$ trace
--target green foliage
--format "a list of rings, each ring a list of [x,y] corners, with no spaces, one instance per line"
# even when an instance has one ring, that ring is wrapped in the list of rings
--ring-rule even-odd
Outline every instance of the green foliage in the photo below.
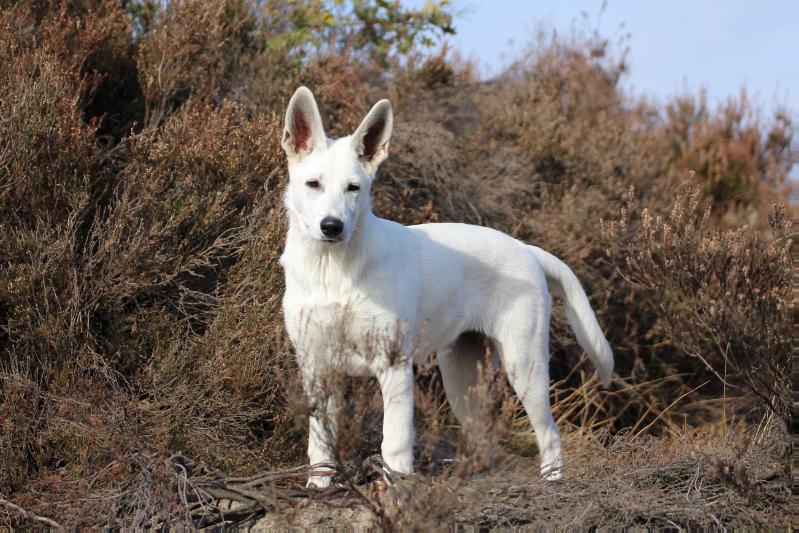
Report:
[[[159,0],[125,0],[124,5],[125,9],[133,24],[133,37],[138,38],[149,33],[156,24],[158,14],[163,3]]]
[[[264,0],[256,2],[256,7],[262,15],[265,27],[273,31],[266,34],[266,48],[289,55],[305,56],[312,52],[330,48],[341,53],[346,48],[353,48],[364,57],[371,56],[386,62],[390,56],[404,56],[418,46],[429,47],[434,46],[436,34],[453,34],[452,16],[448,11],[448,0],[429,1],[420,9],[404,8],[401,3],[384,0],[353,0],[349,2],[342,0],[327,1],[315,0],[279,2]]]
[[[429,48],[435,44],[434,34],[455,34],[452,24],[452,15],[446,10],[449,4],[448,0],[428,0],[421,9],[403,9],[400,3],[386,0],[353,0],[352,15],[344,19],[344,26],[351,25],[357,28],[352,37],[356,47],[373,48],[376,54],[385,61],[391,55],[406,55],[418,45]]]

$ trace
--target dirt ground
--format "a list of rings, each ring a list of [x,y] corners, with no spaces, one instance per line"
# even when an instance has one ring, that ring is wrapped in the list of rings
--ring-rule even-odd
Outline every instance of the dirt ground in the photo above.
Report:
[[[778,481],[786,459],[780,456],[776,434],[716,436],[689,433],[659,437],[624,435],[587,438],[577,434],[565,435],[567,459],[566,480],[548,483],[537,477],[537,458],[520,456],[504,445],[489,466],[462,478],[458,473],[458,460],[434,467],[435,472],[420,473],[409,479],[375,479],[365,484],[339,485],[325,494],[310,491],[250,524],[257,528],[292,527],[400,527],[437,528],[457,526],[490,527],[524,526],[589,527],[704,527],[713,528],[771,526],[788,526],[798,518],[790,506],[790,489]]]

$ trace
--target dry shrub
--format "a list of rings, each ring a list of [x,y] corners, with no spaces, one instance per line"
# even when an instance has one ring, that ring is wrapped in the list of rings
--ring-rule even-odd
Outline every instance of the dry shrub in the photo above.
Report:
[[[451,213],[458,208],[453,204],[463,197],[463,189],[456,184],[462,175],[462,166],[458,156],[457,140],[453,134],[441,125],[431,121],[417,121],[410,123],[398,123],[394,130],[390,156],[375,183],[374,190],[374,210],[381,216],[408,224],[442,221],[441,212]]]
[[[578,35],[570,39],[542,34],[524,60],[512,65],[497,84],[496,92],[487,93],[481,103],[486,110],[486,132],[490,139],[481,143],[489,162],[477,164],[496,167],[499,162],[494,159],[507,157],[497,145],[510,144],[519,148],[515,155],[526,163],[517,173],[500,172],[490,177],[481,192],[491,211],[500,212],[505,208],[506,226],[533,209],[542,208],[542,194],[550,194],[549,202],[559,201],[560,195],[572,189],[611,197],[631,180],[653,186],[658,172],[657,155],[642,149],[646,139],[636,124],[644,120],[637,108],[629,109],[618,86],[626,67],[625,54],[596,34]]]
[[[229,88],[229,82],[239,57],[245,47],[248,29],[254,23],[248,3],[234,0],[220,0],[208,1],[192,0],[183,2],[170,2],[159,12],[152,27],[139,44],[137,58],[140,82],[147,106],[147,120],[149,124],[156,124],[175,108],[192,96],[215,99]]]
[[[626,281],[641,289],[658,313],[665,336],[679,350],[671,363],[680,368],[677,358],[687,355],[697,360],[723,384],[753,394],[785,422],[789,423],[789,390],[788,377],[791,321],[788,300],[791,273],[790,249],[784,205],[779,205],[770,221],[775,235],[769,240],[760,232],[744,226],[733,230],[720,230],[709,225],[711,203],[702,208],[699,192],[694,190],[678,196],[668,217],[653,217],[645,207],[639,214],[631,192],[630,202],[622,211],[620,219],[611,223],[607,229],[606,239]],[[698,374],[693,379],[704,379],[707,374]]]
[[[492,527],[524,526],[571,527],[588,525],[598,527],[726,527],[733,524],[756,526],[767,524],[785,524],[790,521],[789,494],[776,480],[782,475],[784,460],[773,454],[786,434],[779,424],[764,424],[751,430],[738,427],[725,438],[713,437],[702,432],[689,429],[676,432],[664,438],[630,435],[609,436],[599,431],[588,438],[567,435],[564,442],[567,455],[566,480],[557,484],[530,479],[531,463],[517,460],[512,467],[493,472],[467,486],[461,493],[461,507],[449,516],[455,523]]]
[[[676,99],[666,107],[666,120],[662,132],[663,142],[667,143],[673,172],[689,171],[694,175],[703,189],[731,225],[740,220],[748,221],[752,211],[767,207],[785,195],[784,187],[792,164],[791,136],[791,122],[787,111],[777,110],[771,122],[764,121],[759,107],[748,98],[746,91],[742,90],[738,98],[728,98],[714,114],[709,111],[704,92],[697,98],[687,95]]]
[[[250,236],[214,310],[214,317],[203,335],[156,348],[145,369],[142,391],[151,417],[148,438],[164,450],[180,450],[193,457],[229,471],[251,473],[257,468],[296,460],[305,451],[294,426],[293,412],[287,408],[285,375],[297,375],[294,363],[288,357],[288,343],[279,318],[282,293],[282,275],[277,262],[282,245],[283,216],[279,209],[269,212],[266,218],[253,218]]]
[[[97,129],[82,122],[81,97],[85,87],[76,68],[61,63],[51,51],[30,46],[23,31],[12,24],[19,12],[11,10],[0,16],[0,115],[0,223],[0,348],[2,352],[2,431],[0,435],[0,486],[15,488],[21,486],[43,464],[55,469],[71,458],[79,460],[74,446],[67,445],[55,435],[69,436],[69,430],[58,418],[58,408],[68,400],[48,395],[47,382],[54,381],[62,388],[85,384],[82,373],[65,368],[65,354],[80,354],[86,338],[78,301],[73,297],[81,278],[74,262],[74,251],[83,245],[87,210],[92,204],[89,192],[100,166],[94,136]],[[91,351],[69,362],[74,368],[92,357]]]
[[[228,419],[216,410],[238,404],[225,394],[231,389],[260,402],[269,381],[253,370],[253,365],[269,366],[262,357],[273,358],[278,345],[275,299],[279,293],[276,256],[282,233],[278,193],[284,177],[278,149],[278,123],[265,115],[250,116],[242,107],[227,103],[209,115],[188,104],[156,130],[148,130],[130,140],[128,161],[120,178],[118,197],[93,235],[97,244],[91,261],[92,277],[102,292],[97,299],[98,313],[111,318],[117,309],[128,309],[127,313],[109,320],[105,327],[130,340],[119,346],[115,361],[126,374],[146,369],[139,394],[151,403],[175,400],[170,408],[153,409],[155,413],[191,420],[189,407],[214,412],[221,425]],[[233,353],[244,329],[259,327],[271,338],[248,335],[256,354],[242,346],[239,355]],[[192,402],[198,382],[208,382],[208,403]],[[214,433],[231,438],[248,427],[231,422],[228,431]],[[191,436],[175,441],[212,444],[207,436],[201,438],[185,429]],[[159,433],[168,434],[175,421],[155,427]],[[275,400],[257,408],[269,410],[282,404]],[[258,302],[270,301],[269,305],[256,306],[252,301],[257,291]],[[232,381],[224,368],[242,375]],[[261,380],[262,386],[246,385],[248,379]],[[264,327],[264,316],[271,320],[272,327]],[[243,408],[231,417],[246,416]],[[242,309],[260,311],[241,315]],[[222,365],[218,357],[229,359]]]
[[[127,151],[125,168],[120,174],[118,192],[103,224],[97,226],[94,237],[98,244],[94,256],[93,275],[102,285],[116,294],[105,294],[103,299],[112,308],[123,308],[131,302],[163,297],[174,304],[202,306],[202,300],[212,293],[217,277],[216,272],[230,256],[238,253],[240,244],[237,232],[265,184],[271,197],[269,207],[276,205],[277,189],[283,174],[277,143],[279,127],[275,119],[262,115],[249,118],[246,110],[233,104],[225,104],[215,111],[207,113],[202,106],[189,105],[171,117],[158,129],[147,130],[129,139],[123,148]],[[187,309],[184,315],[197,315],[201,309]],[[121,284],[119,278],[130,281]]]
[[[279,388],[267,378],[286,352],[278,308],[280,289],[276,256],[283,230],[279,191],[284,178],[276,119],[227,103],[212,111],[191,103],[156,128],[128,137],[109,154],[95,146],[95,129],[81,122],[83,85],[79,71],[62,66],[53,53],[21,49],[10,30],[1,39],[8,68],[3,68],[3,159],[2,316],[2,427],[0,457],[3,492],[32,488],[63,496],[76,505],[53,512],[68,523],[91,523],[91,496],[84,478],[110,462],[141,450],[182,448],[234,470],[296,457],[296,437]],[[36,500],[40,509],[52,510],[45,500]],[[241,257],[256,256],[230,269]],[[240,461],[227,455],[238,448]]]
[[[112,0],[38,0],[30,2],[21,2],[4,11],[3,17],[11,21],[13,31],[18,33],[26,49],[40,48],[55,56],[55,61],[79,74],[83,80],[81,109],[85,118],[98,120],[98,139],[105,141],[116,140],[128,132],[131,126],[142,118],[142,99],[137,79],[131,23],[125,15],[123,5]]]
[[[281,96],[283,98],[301,84],[306,85],[312,89],[324,121],[327,137],[336,138],[352,134],[365,116],[371,106],[379,99],[378,94],[366,81],[378,73],[367,65],[360,64],[347,54],[327,54],[311,59],[298,74],[293,77]],[[281,102],[279,109],[283,110],[285,102]]]
[[[87,0],[34,0],[29,2],[20,2],[4,10],[6,15],[15,19],[18,24],[17,31],[23,32],[36,41],[36,45],[47,47],[63,61],[72,66],[84,66],[86,73],[96,72],[107,73],[111,69],[129,67],[129,64],[113,65],[113,61],[126,54],[130,48],[130,24],[119,3],[104,0],[91,2]]]
[[[459,51],[450,49],[449,44],[445,43],[434,55],[419,57],[420,66],[411,72],[418,81],[427,89],[433,89],[441,87],[451,87],[474,83],[478,80],[476,60],[463,57]]]
[[[114,139],[122,138],[136,122],[142,120],[142,104],[141,91],[137,82],[135,59],[133,53],[131,24],[124,14],[122,5],[112,0],[51,0],[45,9],[40,31],[49,48],[68,64],[77,66],[87,81],[88,89],[85,93],[84,114],[87,119],[98,119],[98,138],[105,141],[108,134]]]
[[[650,105],[624,97],[618,85],[626,69],[624,45],[614,46],[597,34],[583,32],[569,38],[540,36],[526,57],[485,90],[475,89],[480,124],[469,137],[455,137],[465,182],[448,185],[466,191],[467,202],[460,202],[453,216],[445,212],[439,220],[469,221],[475,212],[480,223],[491,225],[555,253],[576,271],[598,313],[617,356],[617,373],[639,383],[658,383],[657,388],[622,387],[627,393],[604,396],[599,410],[619,427],[634,425],[646,427],[657,418],[664,427],[683,411],[673,410],[662,416],[672,402],[702,384],[703,365],[697,358],[686,364],[670,347],[676,331],[666,332],[659,297],[648,300],[648,287],[630,282],[615,258],[607,257],[599,221],[613,219],[624,205],[627,190],[634,185],[638,202],[656,215],[665,215],[669,207],[661,198],[674,194],[686,184],[701,183],[737,172],[745,182],[759,184],[746,195],[739,195],[731,215],[727,201],[711,196],[726,224],[759,223],[755,216],[767,198],[779,197],[786,167],[790,166],[790,125],[783,113],[768,127],[758,119],[756,107],[744,97],[731,101],[715,115],[703,108],[695,113],[669,111],[664,116]],[[574,370],[584,358],[559,310],[553,319],[553,376],[568,393],[581,390],[585,382]],[[714,178],[705,178],[693,164],[694,159],[709,159],[713,153]],[[459,112],[471,114],[470,103],[443,95],[441,109],[455,101]],[[715,416],[705,405],[695,404],[697,417]],[[710,306],[713,302],[695,297],[691,305],[695,310]],[[675,131],[683,131],[686,138],[675,153]],[[571,421],[579,427],[586,413],[578,410]],[[712,386],[698,395],[713,396],[720,390]],[[469,132],[468,121],[455,127],[455,132]],[[787,277],[773,281],[784,291]],[[661,284],[671,277],[669,271],[661,271]],[[676,125],[690,117],[689,125],[680,130]],[[759,332],[777,342],[774,332]],[[694,394],[687,394],[688,402],[699,398]],[[768,136],[754,134],[767,128]],[[434,177],[447,174],[431,170]],[[707,225],[717,223],[718,214]]]
[[[82,122],[80,104],[84,85],[75,69],[61,65],[54,55],[44,50],[31,50],[24,46],[24,36],[14,31],[11,20],[0,19],[0,91],[0,167],[3,177],[0,193],[0,211],[4,225],[32,224],[34,219],[44,218],[53,223],[65,221],[68,215],[84,206],[86,199],[83,195],[97,169],[97,153],[94,143],[95,128]]]

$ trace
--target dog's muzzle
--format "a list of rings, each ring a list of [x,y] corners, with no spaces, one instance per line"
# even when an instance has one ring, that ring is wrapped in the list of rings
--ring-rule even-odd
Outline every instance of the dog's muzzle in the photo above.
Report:
[[[342,221],[336,218],[327,215],[320,223],[320,229],[326,240],[332,241],[336,241],[340,240],[344,227],[344,225]]]

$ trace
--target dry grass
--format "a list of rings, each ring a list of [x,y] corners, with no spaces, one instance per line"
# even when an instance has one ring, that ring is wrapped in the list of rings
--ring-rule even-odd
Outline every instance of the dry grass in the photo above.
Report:
[[[253,524],[343,525],[352,523],[441,528],[447,525],[637,525],[726,526],[787,525],[791,520],[787,479],[789,225],[780,204],[794,160],[788,112],[765,120],[744,93],[713,112],[700,97],[683,96],[662,109],[622,96],[618,83],[625,71],[624,50],[592,32],[559,39],[543,34],[518,63],[495,81],[476,82],[470,66],[449,53],[415,47],[400,57],[387,57],[377,46],[347,47],[364,29],[328,28],[309,2],[281,11],[277,3],[230,0],[152,4],[133,19],[117,1],[47,0],[0,3],[0,522],[8,526],[37,525],[47,518],[68,527]],[[330,387],[349,392],[343,411],[338,488],[322,494],[302,489],[306,412],[280,311],[282,273],[277,262],[286,226],[280,198],[286,170],[278,142],[284,102],[299,82],[313,86],[331,136],[349,133],[377,97],[390,96],[398,120],[390,155],[374,187],[377,213],[405,223],[457,221],[490,225],[548,249],[570,263],[584,284],[617,355],[617,375],[610,391],[599,390],[561,315],[554,319],[552,339],[553,406],[566,443],[567,481],[548,485],[535,480],[535,446],[526,420],[502,375],[487,371],[476,391],[485,407],[465,434],[455,427],[434,365],[417,368],[417,475],[406,480],[386,470],[373,455],[379,447],[380,408],[373,382],[349,379]],[[301,47],[302,39],[327,35],[334,37],[317,47]]]
[[[519,451],[518,444],[500,444],[501,440],[532,441],[532,435],[515,433],[492,409],[477,413],[469,439],[464,439],[451,429],[435,428],[436,437],[423,446],[417,475],[407,476],[391,472],[377,456],[353,457],[352,451],[363,448],[364,433],[348,434],[337,448],[342,466],[331,489],[304,489],[308,466],[266,470],[248,476],[234,476],[178,453],[131,453],[93,474],[64,487],[55,495],[64,497],[79,489],[82,497],[65,506],[62,500],[17,499],[34,516],[51,519],[79,509],[85,525],[156,527],[163,525],[211,526],[222,525],[326,527],[364,526],[434,528],[460,525],[486,527],[530,526],[671,527],[788,526],[791,522],[790,493],[781,481],[785,475],[784,445],[787,435],[777,417],[767,417],[754,427],[743,423],[731,424],[724,438],[686,427],[676,428],[661,438],[630,430],[614,434],[607,430],[568,431],[563,437],[567,461],[565,481],[552,483],[536,478],[537,460]],[[349,431],[360,425],[373,426],[374,387],[364,382],[350,384],[345,417]],[[485,376],[475,394],[491,394],[501,404],[504,388],[494,376]],[[575,392],[570,402],[580,402],[585,395]],[[512,398],[505,396],[506,407],[512,405]],[[36,489],[54,489],[40,484]]]

